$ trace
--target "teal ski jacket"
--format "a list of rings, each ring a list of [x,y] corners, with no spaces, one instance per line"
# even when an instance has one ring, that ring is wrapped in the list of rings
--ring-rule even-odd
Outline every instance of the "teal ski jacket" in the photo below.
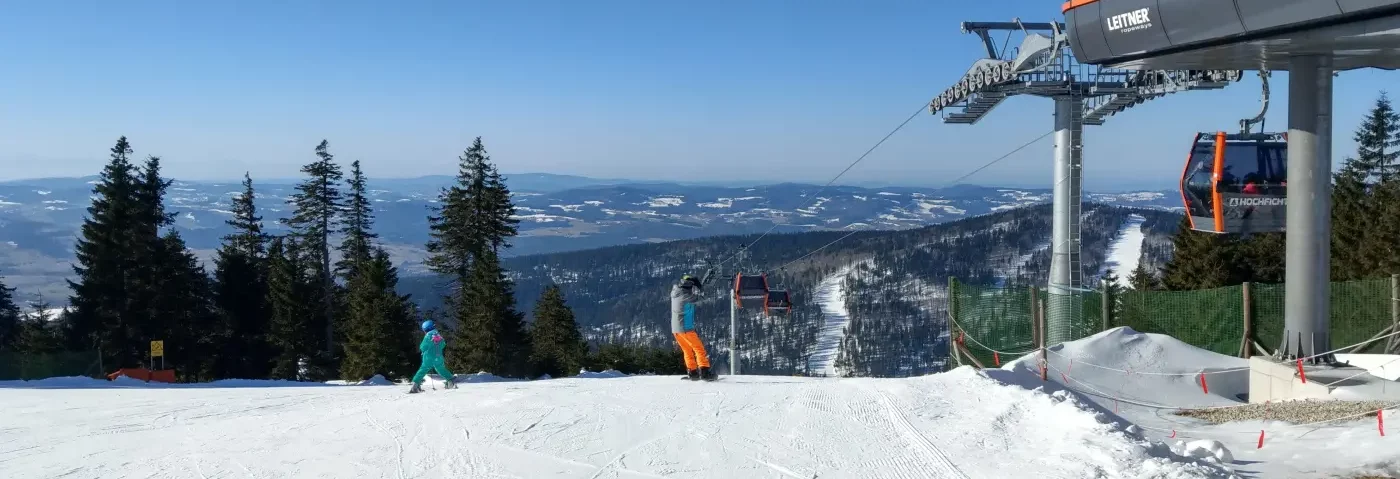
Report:
[[[431,364],[442,361],[444,357],[443,353],[445,346],[445,340],[441,334],[435,329],[427,332],[421,342],[419,347],[423,363],[427,364]]]

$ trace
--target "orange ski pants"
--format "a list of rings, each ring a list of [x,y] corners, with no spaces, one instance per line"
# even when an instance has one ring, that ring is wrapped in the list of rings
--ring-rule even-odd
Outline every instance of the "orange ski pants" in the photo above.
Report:
[[[710,363],[704,347],[698,335],[693,331],[681,333],[673,333],[674,337],[680,345],[687,370],[694,370],[700,367],[710,367]]]

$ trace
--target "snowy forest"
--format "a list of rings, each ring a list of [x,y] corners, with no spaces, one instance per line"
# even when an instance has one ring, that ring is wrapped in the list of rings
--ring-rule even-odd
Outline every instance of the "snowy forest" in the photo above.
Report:
[[[539,289],[532,324],[527,327],[499,258],[517,232],[509,191],[479,138],[462,154],[456,184],[442,191],[430,219],[429,266],[449,285],[441,313],[421,311],[409,295],[400,294],[398,272],[374,233],[374,213],[359,162],[352,162],[346,176],[324,140],[314,148],[316,159],[302,168],[305,177],[288,200],[292,215],[275,220],[292,230],[285,236],[268,235],[254,204],[256,193],[252,179],[245,176],[243,191],[234,198],[232,233],[225,238],[209,274],[170,225],[175,213],[165,210],[164,195],[171,181],[161,175],[161,159],[152,155],[137,166],[132,145],[122,136],[111,149],[109,161],[93,189],[93,200],[75,246],[76,258],[68,306],[54,318],[47,303],[32,305],[36,313],[21,315],[13,290],[0,286],[0,363],[14,365],[65,353],[91,353],[97,364],[81,369],[94,373],[148,365],[150,341],[164,341],[163,364],[174,369],[182,382],[230,378],[269,378],[294,380],[365,379],[377,373],[394,379],[410,375],[416,367],[420,320],[433,317],[448,326],[448,364],[455,370],[524,377],[569,375],[587,366],[666,371],[682,370],[678,351],[607,344],[589,351],[558,288]]]

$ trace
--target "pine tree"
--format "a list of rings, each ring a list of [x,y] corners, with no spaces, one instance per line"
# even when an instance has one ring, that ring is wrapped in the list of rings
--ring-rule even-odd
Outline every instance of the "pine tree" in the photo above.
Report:
[[[478,137],[475,141],[472,148],[481,151],[483,172],[486,178],[485,187],[486,187],[485,200],[488,223],[488,230],[487,241],[495,254],[499,257],[501,248],[510,246],[508,239],[517,236],[519,219],[515,218],[516,210],[511,199],[511,193],[495,166],[491,163]]]
[[[59,318],[55,318],[49,311],[52,306],[40,296],[31,306],[31,312],[22,318],[17,350],[23,353],[33,355],[53,353],[64,349],[64,337],[62,329],[58,326]]]
[[[1163,266],[1162,284],[1169,290],[1185,290],[1213,288],[1228,285],[1233,278],[1229,252],[1230,242],[1222,235],[1200,232],[1191,230],[1187,218],[1183,217],[1177,233],[1172,238],[1174,249],[1173,257]]]
[[[508,246],[508,238],[516,236],[518,220],[513,217],[515,210],[510,198],[510,193],[492,163],[479,136],[459,159],[459,171],[456,183],[451,187],[442,191],[439,196],[440,205],[435,208],[437,215],[429,217],[431,239],[426,246],[429,256],[426,265],[434,272],[449,278],[458,286],[468,278],[471,266],[481,252],[489,250],[497,255],[501,247]]]
[[[1128,278],[1128,282],[1134,290],[1141,291],[1157,290],[1161,288],[1160,282],[1154,273],[1148,269],[1143,262],[1139,262]]]
[[[447,355],[452,369],[468,372],[483,371],[503,376],[520,377],[527,374],[529,349],[526,341],[522,314],[515,311],[511,281],[504,274],[494,253],[488,248],[480,254],[478,259],[471,269],[471,277],[457,292],[453,308],[457,325],[451,332]]]
[[[69,300],[72,310],[68,323],[69,347],[78,350],[98,350],[105,357],[104,363],[110,368],[135,366],[141,364],[145,356],[136,325],[129,323],[134,316],[130,310],[130,290],[127,279],[135,273],[129,254],[144,246],[132,244],[131,228],[139,222],[140,209],[135,200],[136,183],[130,157],[133,151],[125,137],[120,137],[111,151],[110,158],[92,191],[94,196],[75,245],[74,280],[67,280],[72,293]]]
[[[14,289],[8,287],[0,280],[0,352],[14,351],[18,349],[19,341],[22,328],[20,311],[13,298]]]
[[[348,280],[352,274],[374,259],[373,240],[378,236],[372,231],[373,209],[366,190],[366,180],[360,167],[360,163],[357,159],[351,165],[351,175],[347,183],[349,187],[349,195],[342,218],[340,232],[344,239],[340,247],[342,258],[337,266],[338,273]]]
[[[268,288],[269,332],[267,339],[273,355],[271,378],[292,380],[303,379],[302,364],[306,362],[314,349],[313,332],[309,321],[313,308],[307,304],[305,294],[317,288],[307,283],[306,264],[300,246],[294,238],[277,237],[271,240],[268,250]]]
[[[1372,269],[1375,259],[1369,257],[1366,248],[1372,240],[1369,236],[1373,227],[1375,214],[1366,182],[1366,174],[1354,159],[1347,159],[1340,170],[1334,174],[1334,182],[1332,194],[1332,210],[1331,263],[1332,279],[1341,281],[1364,278]]]
[[[335,354],[335,286],[330,253],[330,236],[339,214],[343,208],[341,193],[337,185],[343,177],[340,167],[328,151],[328,142],[324,139],[315,149],[318,160],[302,167],[301,171],[309,177],[296,186],[297,191],[288,199],[294,209],[292,217],[282,221],[291,228],[301,250],[315,259],[311,284],[317,288],[309,298],[315,298],[319,303],[320,308],[314,308],[315,322],[324,333],[324,359],[329,360]]]
[[[166,341],[164,363],[175,368],[178,376],[190,380],[211,380],[217,377],[215,368],[221,361],[220,347],[232,335],[213,315],[209,278],[196,256],[189,250],[177,231],[172,230],[160,239],[155,262],[151,267],[156,294],[152,297],[149,314],[155,323],[149,339]]]
[[[1229,258],[1234,269],[1231,280],[1225,284],[1232,285],[1244,282],[1269,283],[1283,283],[1285,278],[1286,233],[1262,233],[1233,239],[1230,249],[1232,253]]]
[[[213,290],[213,300],[224,330],[229,333],[228,340],[223,342],[220,353],[221,363],[215,367],[217,376],[236,378],[264,378],[269,374],[273,358],[267,342],[269,314],[266,304],[268,294],[266,246],[268,235],[263,233],[261,218],[256,212],[254,188],[250,176],[245,173],[244,191],[233,199],[232,218],[225,222],[235,231],[223,238],[223,243],[216,254]]]
[[[1364,253],[1365,268],[1364,277],[1383,277],[1400,272],[1400,175],[1386,182],[1374,186],[1370,204],[1373,205],[1369,213],[1372,219],[1371,228],[1366,235],[1361,248]]]
[[[558,286],[550,284],[543,292],[536,304],[533,312],[534,322],[530,332],[532,353],[531,358],[539,373],[548,374],[552,377],[559,377],[577,374],[585,364],[588,349],[571,309],[567,306],[562,292]]]
[[[1393,109],[1386,93],[1382,91],[1373,107],[1356,131],[1354,138],[1358,145],[1356,161],[1358,169],[1366,174],[1370,182],[1386,182],[1396,175],[1398,166],[1395,161],[1400,157],[1400,115]]]
[[[377,373],[389,378],[401,378],[411,376],[415,371],[410,354],[413,350],[414,310],[408,296],[397,294],[398,273],[387,252],[381,248],[376,250],[371,259],[360,267],[350,280],[347,293],[348,303],[345,351],[340,367],[341,377],[346,380],[363,380]]]

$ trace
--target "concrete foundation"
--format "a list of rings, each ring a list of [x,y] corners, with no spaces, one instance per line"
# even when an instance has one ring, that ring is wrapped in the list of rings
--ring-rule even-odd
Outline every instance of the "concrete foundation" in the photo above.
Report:
[[[1249,393],[1248,403],[1259,403],[1309,399],[1382,399],[1400,396],[1400,384],[1371,374],[1364,368],[1349,365],[1337,366],[1323,366],[1303,365],[1306,382],[1299,376],[1296,362],[1281,362],[1265,357],[1255,356],[1250,359]]]

